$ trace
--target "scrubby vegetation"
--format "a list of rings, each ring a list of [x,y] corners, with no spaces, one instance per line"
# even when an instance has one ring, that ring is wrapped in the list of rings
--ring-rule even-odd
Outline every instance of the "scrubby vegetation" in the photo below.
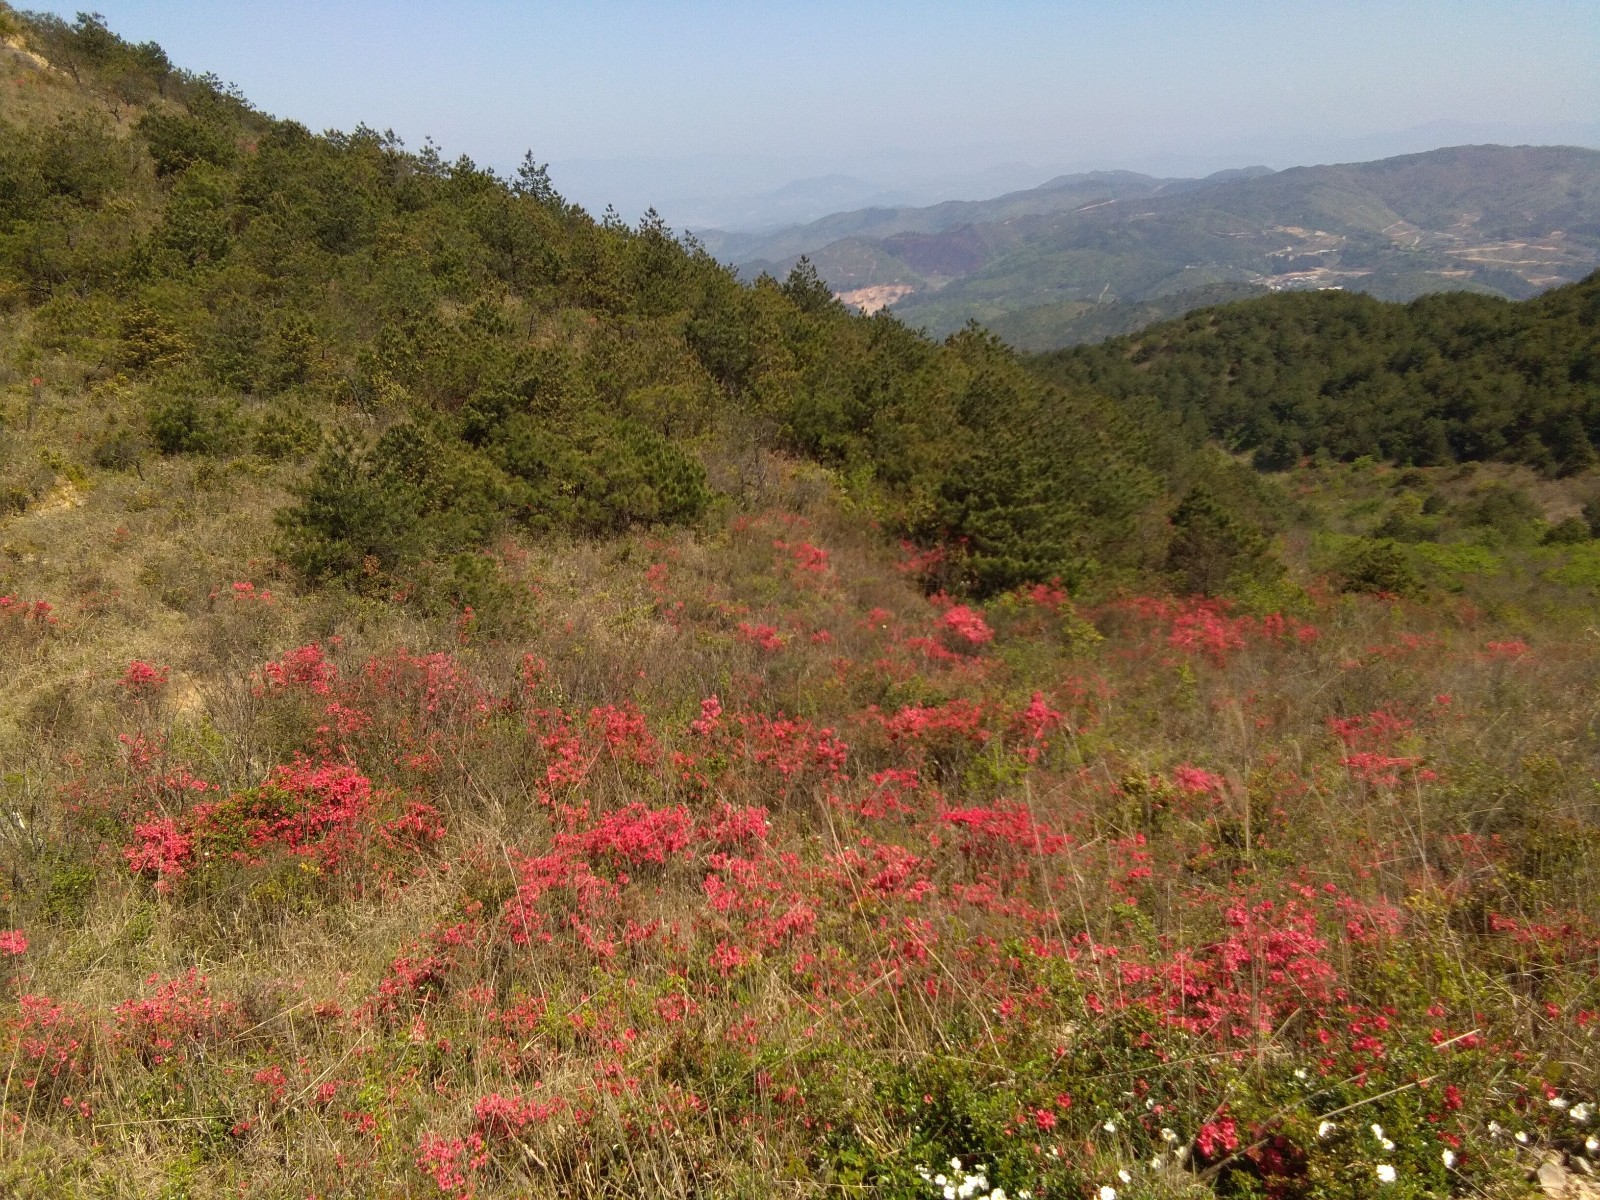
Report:
[[[35,106],[0,144],[4,525],[0,527],[0,866],[0,1191],[33,1196],[663,1196],[1406,1197],[1522,1194],[1533,1170],[1577,1174],[1600,1152],[1596,806],[1593,474],[1329,462],[1261,480],[1180,421],[1149,422],[1132,402],[1041,384],[981,331],[930,344],[887,318],[851,318],[804,272],[746,287],[658,227],[592,221],[560,200],[534,165],[512,183],[372,134],[314,137],[81,21],[72,27],[6,13],[4,30],[77,70],[4,60]],[[67,160],[100,164],[94,185],[39,182]]]

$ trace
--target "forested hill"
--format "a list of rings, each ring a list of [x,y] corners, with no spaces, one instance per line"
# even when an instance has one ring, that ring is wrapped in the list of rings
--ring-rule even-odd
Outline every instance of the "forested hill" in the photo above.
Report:
[[[0,339],[15,425],[21,425],[27,379],[40,376],[43,395],[92,394],[94,427],[59,431],[78,471],[136,471],[152,456],[192,456],[266,472],[290,491],[278,550],[309,582],[335,581],[380,593],[441,591],[460,604],[482,562],[473,552],[511,531],[595,536],[642,524],[692,522],[744,486],[749,453],[780,448],[834,469],[893,533],[952,549],[944,583],[985,591],[1058,575],[1069,581],[1150,562],[1152,535],[1192,474],[1212,469],[1176,444],[1156,448],[1108,404],[1040,382],[994,339],[972,331],[936,345],[889,317],[852,316],[808,270],[749,284],[648,216],[636,229],[565,203],[531,155],[513,179],[367,129],[321,135],[253,109],[235,90],[171,66],[158,46],[127,44],[92,16],[73,23],[0,9]],[[61,473],[37,466],[47,444],[8,451],[0,492],[12,513],[43,500]]]
[[[1268,467],[1289,466],[1304,455],[1324,453],[1347,461],[1366,454],[1417,465],[1496,459],[1521,462],[1546,472],[1573,472],[1594,464],[1600,439],[1600,272],[1521,303],[1463,293],[1443,293],[1400,305],[1340,291],[1283,294],[1208,308],[1129,336],[1038,357],[1031,362],[1041,376],[1059,384],[1091,388],[1125,401],[1155,397],[1163,408],[1201,419],[1213,435]]]

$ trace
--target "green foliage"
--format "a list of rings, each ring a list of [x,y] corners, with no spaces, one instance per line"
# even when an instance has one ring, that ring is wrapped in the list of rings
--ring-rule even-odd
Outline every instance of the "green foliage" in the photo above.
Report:
[[[263,416],[253,438],[253,450],[268,459],[298,459],[317,447],[321,439],[321,430],[315,421],[293,410],[274,409]]]
[[[1354,539],[1338,556],[1334,565],[1334,576],[1342,590],[1349,592],[1410,596],[1421,591],[1421,581],[1411,561],[1397,544],[1388,540]]]
[[[1173,531],[1164,567],[1180,591],[1205,595],[1217,595],[1232,583],[1269,578],[1282,571],[1271,555],[1270,541],[1259,528],[1254,528],[1224,505],[1203,485],[1194,486],[1170,515]]]
[[[621,532],[631,525],[680,523],[697,519],[710,501],[703,467],[668,440],[621,419],[588,413],[566,424],[543,423],[525,414],[509,421],[484,451],[453,438],[445,426],[408,421],[392,427],[369,449],[362,450],[346,435],[328,445],[300,490],[298,503],[279,515],[288,559],[313,579],[375,580],[388,578],[424,559],[453,556],[459,568],[464,552],[489,543],[500,529],[515,521],[536,530],[557,530],[589,535]],[[468,587],[459,598],[473,604]]]
[[[147,424],[151,439],[162,454],[221,454],[238,446],[243,431],[242,423],[235,406],[229,403],[204,401],[191,395],[159,396],[147,409]]]
[[[1348,460],[1374,453],[1387,460],[1424,465],[1490,459],[1518,460],[1547,473],[1580,471],[1594,461],[1593,441],[1600,436],[1600,324],[1600,274],[1528,301],[1513,303],[1465,293],[1439,294],[1401,305],[1341,292],[1288,293],[1201,311],[1130,337],[1043,357],[1033,364],[1049,379],[1100,389],[1126,402],[1155,395],[1171,414],[1200,414],[1212,434],[1241,449],[1256,451],[1259,466],[1282,468],[1306,452]]]
[[[225,167],[234,160],[236,153],[232,137],[226,125],[185,114],[152,112],[144,115],[136,125],[136,130],[144,140],[158,175],[167,176],[176,174],[199,162]]]
[[[1536,503],[1522,490],[1500,483],[1493,483],[1477,490],[1462,514],[1467,525],[1489,530],[1510,542],[1527,542],[1542,523],[1542,512]]]

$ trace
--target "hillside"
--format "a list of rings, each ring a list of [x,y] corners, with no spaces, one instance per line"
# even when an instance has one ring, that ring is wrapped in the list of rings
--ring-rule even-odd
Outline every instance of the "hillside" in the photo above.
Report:
[[[1158,305],[1153,315],[1171,315],[1215,301],[1215,286],[1277,291],[1338,287],[1401,301],[1439,290],[1466,290],[1518,299],[1581,277],[1600,264],[1600,152],[1575,148],[1467,146],[1371,162],[1191,181],[1144,181],[1128,195],[1106,185],[1090,200],[1094,177],[1087,177],[1057,211],[1044,208],[1050,190],[1018,194],[1036,207],[990,214],[978,205],[934,229],[910,229],[912,217],[896,215],[893,231],[874,232],[860,214],[831,219],[768,240],[810,257],[838,292],[889,282],[909,286],[894,309],[907,323],[944,334],[975,318],[1033,351],[1090,340],[1141,317],[1136,305]],[[781,268],[790,260],[776,256],[745,268]],[[1114,314],[1095,314],[1090,305],[1120,304]]]
[[[365,129],[324,138],[257,112],[209,79],[176,73],[95,26],[40,26],[39,43],[75,57],[80,75],[9,52],[7,89],[52,99],[0,140],[0,254],[13,385],[37,374],[44,394],[93,392],[99,421],[82,434],[90,464],[133,471],[152,454],[250,455],[301,500],[283,513],[285,554],[310,576],[390,590],[411,583],[435,604],[465,588],[452,573],[510,530],[596,535],[638,523],[692,523],[739,486],[741,464],[759,450],[786,449],[843,472],[890,528],[926,547],[953,546],[946,582],[985,592],[1055,575],[1071,581],[1145,565],[1151,528],[1202,464],[1151,446],[1095,397],[1055,394],[980,335],[937,346],[892,321],[853,318],[806,272],[748,287],[651,217],[635,228],[592,218],[558,196],[531,157],[514,180]],[[10,509],[45,502],[54,476],[13,455],[0,481]]]
[[[1341,1200],[1528,1195],[1531,1178],[1580,1183],[1600,1152],[1599,710],[1600,480],[1594,471],[1320,462],[1258,477],[1163,399],[1052,383],[975,331],[935,345],[887,315],[852,316],[806,271],[748,285],[659,226],[597,221],[559,197],[531,158],[514,180],[365,129],[317,136],[84,17],[72,24],[0,10],[2,96],[0,206],[0,1021],[0,1196],[183,1200],[886,1197],[890,1200]],[[1564,365],[1589,293],[1570,288],[1515,307],[1521,367]]]
[[[1033,364],[1042,376],[1133,402],[1154,397],[1168,411],[1196,420],[1233,449],[1255,453],[1257,464],[1282,469],[1308,454],[1349,460],[1366,455],[1418,466],[1495,459],[1521,462],[1550,474],[1583,471],[1595,463],[1600,436],[1600,277],[1600,273],[1520,303],[1458,293],[1425,297],[1404,305],[1338,292],[1282,295],[1202,310],[1127,337],[1038,357]]]

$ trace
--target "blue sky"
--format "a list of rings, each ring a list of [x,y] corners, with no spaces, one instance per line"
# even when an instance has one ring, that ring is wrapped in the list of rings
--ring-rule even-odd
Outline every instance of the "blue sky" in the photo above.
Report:
[[[159,41],[177,63],[234,80],[258,106],[320,129],[365,123],[507,168],[528,148],[552,163],[557,185],[592,206],[613,198],[625,213],[643,204],[759,191],[799,177],[842,172],[886,194],[995,189],[1009,177],[1096,165],[1182,173],[1261,161],[1277,167],[1398,149],[1421,149],[1397,134],[1436,123],[1439,142],[1502,133],[1524,140],[1590,140],[1600,120],[1600,4],[1594,0],[1421,3],[1181,2],[1008,2],[629,3],[375,2],[216,3],[199,0],[88,0],[127,38]],[[74,5],[41,5],[69,16]]]

